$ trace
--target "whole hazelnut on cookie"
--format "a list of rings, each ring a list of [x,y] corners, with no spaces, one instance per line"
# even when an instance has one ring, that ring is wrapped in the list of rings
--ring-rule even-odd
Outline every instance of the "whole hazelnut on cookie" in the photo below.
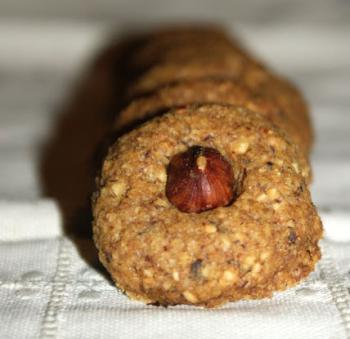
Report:
[[[181,211],[188,213],[198,213],[218,207],[227,205],[231,202],[234,195],[234,177],[232,168],[229,162],[215,149],[201,146],[193,146],[184,152],[176,154],[171,160],[168,167],[167,174],[166,195],[169,201]]]

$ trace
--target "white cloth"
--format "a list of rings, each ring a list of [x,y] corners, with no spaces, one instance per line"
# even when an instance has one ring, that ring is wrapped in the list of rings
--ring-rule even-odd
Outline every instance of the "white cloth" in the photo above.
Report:
[[[175,1],[149,0],[146,7],[141,0],[122,2],[103,0],[86,4],[85,0],[48,2],[44,0],[34,0],[28,3],[0,0],[0,338],[143,338],[220,339],[232,338],[337,339],[350,338],[350,140],[350,43],[350,2],[326,0],[303,1],[273,0],[232,0],[212,1],[182,0]],[[55,128],[57,107],[65,101],[71,89],[72,79],[79,75],[85,63],[102,42],[111,22],[120,34],[131,24],[133,30],[137,24],[153,24],[179,18],[212,19],[222,22],[240,34],[250,47],[281,72],[298,83],[311,103],[317,139],[313,156],[314,183],[312,187],[313,199],[320,209],[327,236],[322,243],[323,258],[308,279],[292,289],[275,295],[272,299],[231,303],[218,310],[208,310],[182,306],[165,308],[148,306],[129,300],[114,287],[99,263],[91,240],[66,238],[62,226],[62,217],[56,202],[42,197],[39,164],[42,146]]]
[[[348,338],[350,331],[350,299],[348,291],[350,287],[350,244],[323,241],[323,257],[316,270],[309,278],[296,287],[277,294],[271,299],[231,303],[218,310],[207,310],[183,306],[165,308],[145,305],[130,300],[114,287],[98,262],[95,249],[91,240],[69,239],[62,234],[57,227],[57,210],[54,204],[44,202],[40,203],[18,205],[12,207],[1,205],[0,239],[6,239],[0,246],[0,338],[40,337],[45,338],[184,338],[292,338],[332,338],[337,339]],[[337,219],[333,217],[326,227],[330,232],[338,227]],[[350,215],[342,218],[350,225]],[[328,220],[328,214],[324,213],[324,219]],[[345,235],[350,236],[350,227]],[[38,225],[44,229],[38,232]],[[15,208],[19,214],[12,213]],[[38,239],[34,240],[36,234]]]

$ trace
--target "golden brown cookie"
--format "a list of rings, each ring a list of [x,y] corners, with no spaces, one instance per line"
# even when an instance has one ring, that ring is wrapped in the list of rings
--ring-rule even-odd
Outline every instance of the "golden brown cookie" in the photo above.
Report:
[[[175,82],[187,82],[193,80],[205,80],[209,78],[218,78],[234,80],[245,86],[255,94],[266,97],[277,103],[282,112],[286,113],[285,125],[291,125],[290,129],[296,129],[298,138],[305,148],[305,154],[309,153],[312,143],[313,135],[307,107],[301,94],[290,82],[274,74],[263,66],[260,62],[252,58],[237,41],[233,41],[223,30],[215,26],[202,26],[188,27],[184,26],[162,31],[157,31],[150,35],[146,42],[135,54],[134,58],[145,69],[132,85],[129,92],[131,96],[143,95]]]
[[[116,284],[130,297],[149,303],[158,303],[163,305],[186,304],[214,307],[233,300],[261,298],[271,296],[274,291],[283,290],[297,283],[311,272],[320,257],[320,251],[317,244],[322,235],[321,222],[311,201],[306,182],[310,170],[304,156],[284,131],[273,125],[263,116],[241,107],[224,105],[200,105],[180,108],[155,118],[120,138],[110,149],[104,163],[99,189],[94,199],[94,238],[102,262],[112,276]],[[224,191],[225,185],[234,180],[232,199],[216,207],[214,202],[202,198],[206,195]],[[200,213],[185,213],[178,208],[181,197],[183,198],[181,209],[192,208],[195,204],[204,206]],[[197,188],[188,196],[187,187]],[[176,191],[177,183],[184,190]],[[191,176],[186,174],[189,167]]]
[[[273,75],[270,79],[264,82],[261,82],[259,87],[255,89],[255,91],[265,97],[270,99],[278,104],[282,112],[285,112],[286,121],[285,124],[289,124],[298,130],[299,140],[302,142],[305,155],[309,157],[313,141],[313,129],[311,123],[308,107],[302,94],[294,85],[287,80],[279,76]],[[251,86],[248,82],[247,87]],[[249,88],[254,88],[254,84],[253,86]]]
[[[198,36],[194,37],[168,40],[154,41],[148,44],[135,53],[131,61],[132,66],[138,69],[146,69],[156,64],[174,62],[178,63],[182,62],[186,62],[200,58],[212,59],[221,55],[232,53],[243,54],[243,49],[237,45],[233,45],[231,41],[226,37],[216,37]]]
[[[189,47],[197,47],[205,46],[209,47],[215,45],[215,48],[220,45],[227,46],[232,46],[232,39],[230,39],[224,30],[217,26],[200,25],[196,26],[190,25],[192,26],[180,26],[168,27],[168,29],[157,30],[149,33],[144,37],[143,42],[135,52],[131,60],[131,64],[135,67],[146,67],[163,60],[165,56],[173,55],[178,51],[180,56],[183,49],[188,50]]]
[[[236,82],[229,80],[208,78],[200,80],[184,81],[163,87],[148,95],[135,100],[117,116],[115,127],[119,130],[130,124],[147,119],[164,112],[171,108],[190,104],[211,103],[215,103],[230,104],[245,107],[264,116],[269,120],[284,130],[300,147],[303,150],[309,151],[311,140],[311,130],[306,110],[306,106],[302,101],[301,96],[294,90],[281,80],[271,79],[265,87],[254,89],[250,89],[241,82]]]
[[[262,66],[251,61],[241,54],[229,53],[216,56],[205,55],[194,60],[176,62],[176,61],[160,63],[154,66],[144,73],[131,85],[129,90],[130,96],[136,96],[151,92],[160,87],[174,82],[198,79],[204,79],[210,77],[237,79],[243,78],[252,81],[253,78],[257,78],[258,81],[264,81],[264,78],[270,75],[264,71]]]

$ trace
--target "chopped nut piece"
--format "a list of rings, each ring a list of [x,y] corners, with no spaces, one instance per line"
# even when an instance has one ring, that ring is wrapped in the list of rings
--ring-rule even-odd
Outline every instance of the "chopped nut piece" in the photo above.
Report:
[[[106,219],[110,222],[114,222],[117,218],[117,215],[114,213],[107,213],[106,215]]]
[[[166,172],[165,169],[163,170],[158,172],[158,176],[157,174],[158,179],[162,182],[166,182],[167,178]]]
[[[267,195],[264,193],[260,194],[257,198],[257,201],[260,202],[266,201],[267,199]]]
[[[118,200],[120,200],[124,194],[126,190],[126,183],[121,181],[119,182],[117,182],[113,183],[111,188],[113,193]]]
[[[229,270],[225,270],[223,276],[226,281],[230,281],[231,282],[235,280],[236,280],[237,276],[236,274]]]
[[[224,251],[228,251],[226,250],[230,249],[231,245],[231,243],[228,237],[224,236],[222,236],[222,240],[221,238],[223,245],[222,247]]]
[[[274,199],[278,198],[279,196],[279,194],[276,188],[270,188],[267,192],[267,196],[268,194],[269,198],[273,200]]]
[[[168,206],[168,202],[164,199],[156,199],[155,204],[158,206],[162,207],[166,207]]]
[[[235,149],[236,153],[241,154],[247,153],[245,152],[247,151],[249,147],[249,143],[247,142],[242,142],[238,143],[235,147]]]
[[[148,269],[145,269],[144,272],[145,275],[149,277],[153,277],[153,271]]]
[[[179,281],[180,279],[179,272],[175,271],[172,273],[173,278],[175,281]]]
[[[162,285],[165,290],[169,290],[171,288],[172,284],[168,281],[167,281],[162,284],[164,285]]]
[[[252,271],[254,273],[258,273],[260,272],[262,267],[260,263],[257,263],[253,266]]]
[[[286,222],[286,226],[293,228],[296,226],[294,221],[293,220],[289,220]]]
[[[257,259],[253,256],[249,256],[247,257],[243,260],[242,265],[243,269],[246,270],[250,269],[255,262],[256,260]]]
[[[217,230],[216,226],[212,225],[206,225],[205,228],[205,232],[211,234],[211,233],[215,233]]]
[[[295,162],[293,162],[292,165],[296,173],[299,173],[299,165]]]
[[[311,171],[308,170],[302,170],[301,174],[302,174],[303,177],[307,178],[309,176],[309,172]]]
[[[281,205],[280,203],[275,203],[273,204],[272,205],[273,209],[276,210],[280,209]]]
[[[201,271],[202,276],[207,278],[208,276],[209,278],[210,272],[210,267],[209,265],[205,265]]]
[[[190,302],[194,304],[198,302],[198,300],[196,296],[189,291],[185,291],[184,293],[183,291],[183,296]]]
[[[270,253],[266,251],[264,252],[262,252],[260,256],[260,259],[263,261],[267,259],[270,255]]]

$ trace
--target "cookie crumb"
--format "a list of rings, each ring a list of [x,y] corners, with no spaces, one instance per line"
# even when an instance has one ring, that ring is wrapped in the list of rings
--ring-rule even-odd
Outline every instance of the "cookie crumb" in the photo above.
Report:
[[[196,296],[189,291],[185,291],[184,293],[183,291],[183,295],[186,299],[187,300],[192,303],[194,304],[198,302],[198,300]]]
[[[225,270],[223,276],[226,281],[232,282],[236,280],[237,279],[237,275],[230,270]]]
[[[235,152],[239,154],[243,154],[246,153],[249,147],[249,143],[247,142],[241,142],[237,144],[234,149],[235,149]]]
[[[267,199],[267,195],[264,193],[260,194],[257,198],[257,201],[260,202],[266,201]]]
[[[178,271],[174,271],[172,274],[172,276],[175,281],[179,281],[180,279],[179,272]]]
[[[216,233],[217,231],[217,230],[216,226],[212,225],[208,224],[210,225],[206,225],[205,228],[205,232],[209,234]]]
[[[121,199],[125,192],[127,187],[125,182],[121,181],[119,182],[117,182],[113,183],[111,189],[114,195],[117,200],[121,200]]]
[[[279,196],[279,194],[276,188],[270,188],[267,192],[268,197],[273,200],[278,198]]]

